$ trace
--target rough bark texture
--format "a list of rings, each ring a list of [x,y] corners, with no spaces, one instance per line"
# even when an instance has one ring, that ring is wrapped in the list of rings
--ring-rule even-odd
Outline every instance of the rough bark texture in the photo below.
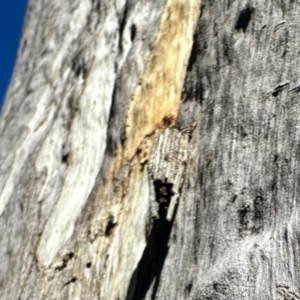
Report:
[[[108,0],[54,1],[41,2],[30,0],[17,63],[0,121],[0,299],[153,299],[300,299],[299,222],[299,202],[300,116],[298,66],[300,5],[297,1],[210,0],[112,1]],[[173,125],[179,128],[198,122],[190,142],[190,154],[185,171],[178,203],[171,221],[164,219],[151,220],[149,202],[149,188],[146,164],[157,132]]]
[[[175,128],[167,128],[159,132],[152,146],[151,154],[148,160],[149,194],[151,214],[153,218],[165,218],[170,221],[172,220],[176,206],[177,206],[183,182],[185,175],[184,175],[189,158],[190,151],[189,142],[191,133]]]

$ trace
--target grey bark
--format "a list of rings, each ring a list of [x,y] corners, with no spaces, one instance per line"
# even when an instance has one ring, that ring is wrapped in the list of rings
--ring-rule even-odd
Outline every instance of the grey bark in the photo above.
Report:
[[[297,1],[209,0],[183,2],[179,0],[157,1],[48,1],[44,3],[32,0],[29,5],[17,62],[0,121],[0,299],[7,299],[273,299],[300,299],[299,262],[299,183],[300,136],[298,60],[299,53],[300,5]],[[179,128],[198,122],[190,142],[190,155],[182,181],[180,196],[171,221],[164,219],[150,220],[149,189],[146,167],[153,141],[158,131],[175,124]]]

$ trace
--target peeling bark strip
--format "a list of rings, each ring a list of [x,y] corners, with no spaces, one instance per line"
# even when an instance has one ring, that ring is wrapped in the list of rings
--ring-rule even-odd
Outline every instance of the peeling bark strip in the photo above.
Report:
[[[188,162],[190,149],[189,144],[190,138],[194,128],[190,128],[190,130],[179,130],[175,128],[167,128],[159,133],[154,142],[151,154],[148,163],[149,184],[150,196],[150,206],[152,217],[157,218],[165,218],[169,221],[171,221],[173,217],[174,211],[178,201],[186,167]]]

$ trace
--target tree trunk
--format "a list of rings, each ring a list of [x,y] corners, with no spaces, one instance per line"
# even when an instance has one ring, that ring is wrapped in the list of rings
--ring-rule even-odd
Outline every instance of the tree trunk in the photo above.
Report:
[[[0,121],[0,299],[113,299],[300,299],[299,216],[300,179],[299,174],[300,149],[299,82],[297,77],[299,44],[298,40],[300,7],[295,0],[246,1],[174,0],[112,1],[108,0],[54,1],[41,2],[30,0],[17,62]],[[151,219],[149,196],[151,189],[156,191],[155,201],[160,201],[157,183],[164,172],[159,160],[175,173],[165,152],[169,146],[176,152],[188,151],[176,179],[179,197],[171,219],[160,213],[158,219]],[[196,128],[189,132],[189,146],[175,150],[172,140],[165,140],[166,147],[160,152],[151,152],[153,143],[171,127],[181,132],[196,123]],[[166,175],[167,194],[174,195],[174,182]],[[156,168],[146,168],[150,156],[158,159]],[[148,176],[148,170],[158,170],[156,176]]]

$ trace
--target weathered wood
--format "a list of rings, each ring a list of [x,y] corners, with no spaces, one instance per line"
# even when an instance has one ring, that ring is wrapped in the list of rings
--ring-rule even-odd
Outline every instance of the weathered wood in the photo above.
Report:
[[[104,296],[106,287],[103,279],[109,241],[110,227],[114,227],[120,208],[114,202],[109,208],[105,201],[96,205],[87,201],[95,185],[96,179],[104,159],[108,136],[108,122],[116,86],[121,85],[127,102],[123,101],[125,107],[141,76],[151,48],[164,6],[164,2],[141,1],[137,3],[102,1],[65,1],[63,5],[60,1],[49,1],[45,3],[30,1],[17,64],[1,118],[0,224],[1,250],[0,282],[2,299],[49,298],[53,299]],[[90,211],[92,221],[79,222],[81,216]],[[114,292],[119,294],[123,284],[127,289],[126,280]],[[77,221],[81,232],[79,236],[75,227]],[[99,220],[98,210],[103,220]],[[120,113],[117,118],[123,119]]]
[[[180,192],[185,175],[184,175],[190,152],[189,142],[191,137],[192,132],[175,128],[168,128],[160,132],[159,132],[153,144],[150,156],[148,162],[149,190],[150,196],[150,209],[153,218],[166,218],[169,222],[173,218],[175,207],[178,203],[180,196]]]
[[[63,1],[50,0],[46,4],[30,0],[17,62],[0,121],[0,254],[0,299],[7,299],[95,299],[125,299],[131,276],[145,248],[149,206],[149,190],[147,176],[144,165],[150,151],[145,142],[154,132],[169,125],[165,122],[166,116],[176,119],[194,29],[199,9],[199,0],[193,0],[186,5],[183,0],[139,1]]]
[[[29,5],[17,62],[0,121],[0,299],[290,299],[300,299],[299,264],[299,164],[300,116],[298,67],[300,6],[296,1],[254,1],[235,0],[218,1],[198,0],[132,1],[48,1],[43,3],[31,0]],[[183,177],[179,201],[169,222],[163,218],[152,220],[149,215],[149,187],[146,166],[157,131],[175,124],[177,128],[198,122],[190,143],[190,156]]]
[[[192,142],[192,151],[187,175],[182,191],[176,219],[169,243],[170,247],[159,276],[160,280],[156,293],[156,299],[296,299],[300,298],[299,269],[299,184],[299,108],[298,43],[297,36],[300,30],[297,20],[300,12],[298,3],[277,1],[203,1],[186,78],[178,122],[182,125],[197,119],[198,123]],[[146,299],[152,299],[150,290]]]

